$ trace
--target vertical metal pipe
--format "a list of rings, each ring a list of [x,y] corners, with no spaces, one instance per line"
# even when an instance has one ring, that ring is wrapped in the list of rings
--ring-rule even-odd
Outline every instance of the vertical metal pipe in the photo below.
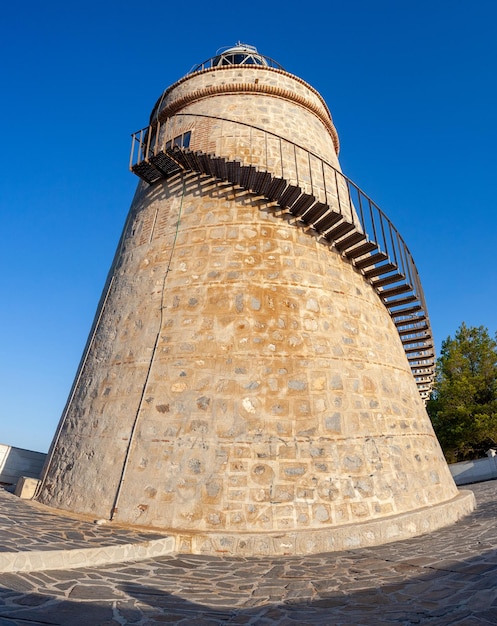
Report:
[[[294,155],[295,169],[297,186],[299,186],[298,166],[297,160],[296,147],[295,143],[294,142],[293,146],[294,150]]]
[[[350,188],[350,181],[347,179],[345,179],[347,188],[349,204],[349,208],[351,216],[351,223],[355,225],[354,212],[352,208],[352,202]]]
[[[375,213],[373,211],[373,205],[372,201],[368,198],[369,209],[374,239],[373,239],[376,244],[379,245],[376,227]]]
[[[334,170],[335,178],[335,184],[337,195],[338,208],[338,212],[343,215],[341,207],[340,194],[338,181],[337,174],[337,170]]]
[[[131,135],[132,139],[130,155],[129,168],[131,170],[133,165],[133,161],[135,146],[136,137],[136,133],[134,133]]]
[[[324,161],[321,160],[322,169],[323,181],[323,185],[325,197],[325,204],[328,205],[328,198],[327,189],[325,172]]]
[[[154,147],[154,156],[156,156],[158,152],[158,147],[160,136],[160,129],[161,125],[159,120],[158,119],[156,129],[156,133]]]
[[[388,227],[390,235],[390,239],[392,247],[394,260],[395,263],[398,267],[397,254],[397,253],[392,230],[392,224],[389,219],[388,222]]]
[[[268,169],[268,137],[267,132],[264,131],[264,135],[265,153],[265,170],[267,173]]]
[[[308,154],[308,162],[309,170],[310,188],[311,194],[314,195],[313,182],[312,170],[311,159],[311,155],[309,151]]]
[[[382,212],[378,209],[378,212],[380,220],[380,225],[382,234],[384,249],[385,255],[386,253],[389,257],[391,255],[390,254],[388,250],[387,239],[385,233],[384,227],[383,216]]]
[[[152,126],[149,126],[148,129],[147,141],[146,148],[146,155],[145,160],[148,162],[150,151],[150,147],[152,132]]]
[[[357,188],[358,199],[359,211],[360,219],[361,223],[361,227],[364,234],[367,234],[367,232],[364,213],[362,202],[362,195],[361,190]]]

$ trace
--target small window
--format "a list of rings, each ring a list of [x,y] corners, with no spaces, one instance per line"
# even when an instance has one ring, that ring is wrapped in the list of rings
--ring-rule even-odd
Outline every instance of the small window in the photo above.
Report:
[[[191,135],[191,131],[190,131],[183,133],[183,142],[182,146],[185,148],[189,148],[190,144]]]
[[[165,146],[166,150],[170,150],[174,146],[182,148],[189,148],[190,144],[191,134],[191,130],[177,136],[172,140],[167,141]]]

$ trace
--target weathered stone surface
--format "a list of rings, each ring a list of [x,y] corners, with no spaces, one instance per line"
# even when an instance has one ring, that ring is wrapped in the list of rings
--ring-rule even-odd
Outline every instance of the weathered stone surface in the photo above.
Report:
[[[86,568],[0,575],[0,624],[154,624],[158,623],[193,624],[313,624],[395,625],[421,623],[442,625],[469,624],[494,624],[497,601],[496,576],[497,516],[496,481],[471,486],[478,500],[478,509],[457,524],[420,537],[368,548],[303,556],[272,556],[255,558],[205,555],[164,556],[130,564],[118,564],[95,567],[89,559]],[[1,494],[0,523],[2,547],[27,545],[36,550],[36,538],[43,542],[49,541],[49,536],[65,536],[73,528],[79,531],[85,524],[53,511],[40,514],[39,505]],[[82,586],[99,587],[97,595],[104,597],[85,598],[79,591]],[[133,534],[111,526],[111,535]],[[24,524],[8,524],[11,520],[22,519]]]
[[[48,505],[133,524],[167,529],[176,536],[180,551],[232,552],[265,554],[335,549],[332,535],[326,540],[326,531],[348,524],[369,522],[453,501],[457,492],[421,401],[394,324],[378,295],[349,261],[300,228],[277,217],[273,204],[258,196],[202,175],[181,173],[152,185],[140,184],[124,230],[85,355],[39,499]],[[313,151],[338,167],[336,132],[320,95],[298,78],[273,68],[247,67],[215,69],[186,77],[168,89],[161,106],[162,135],[167,138],[190,129],[192,149],[244,157],[247,135],[233,135],[229,120],[244,121],[248,135],[252,126],[270,130]],[[271,147],[256,149],[249,159],[271,171]],[[372,543],[371,535],[359,530],[347,539],[351,546]],[[284,160],[292,177],[298,169],[297,156],[288,154]],[[412,534],[419,532],[420,523],[405,521]],[[430,516],[434,528],[444,523],[442,517]]]

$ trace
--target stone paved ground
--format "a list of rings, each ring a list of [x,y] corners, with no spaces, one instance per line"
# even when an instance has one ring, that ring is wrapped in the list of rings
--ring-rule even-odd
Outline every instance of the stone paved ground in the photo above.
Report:
[[[424,624],[442,626],[454,625],[479,626],[497,623],[497,480],[472,486],[478,501],[478,508],[472,515],[455,525],[426,536],[378,547],[304,557],[257,558],[251,559],[197,556],[160,557],[137,563],[64,571],[53,571],[18,574],[0,574],[0,625],[47,625],[58,624],[74,626],[134,624],[138,625],[171,624],[216,626],[221,624],[371,626]]]
[[[19,499],[6,491],[0,488],[0,552],[43,550],[60,550],[90,548],[105,545],[112,546],[147,541],[164,537],[163,533],[146,532],[103,525],[96,525],[90,521],[86,521],[75,516],[57,515],[51,514],[49,509],[37,503]]]

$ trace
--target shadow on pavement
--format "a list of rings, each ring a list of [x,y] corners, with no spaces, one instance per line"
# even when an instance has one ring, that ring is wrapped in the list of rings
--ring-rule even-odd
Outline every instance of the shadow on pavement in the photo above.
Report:
[[[42,588],[44,578],[53,579],[57,571],[20,576],[13,574],[0,576],[0,583],[10,579],[10,586],[0,588],[0,626],[17,625],[117,626],[124,624],[148,625],[157,624],[172,624],[214,626],[225,624],[276,625],[370,626],[427,624],[431,626],[481,626],[497,624],[497,554],[492,550],[472,560],[456,562],[439,568],[415,569],[404,562],[390,563],[387,571],[381,559],[376,566],[384,568],[375,582],[374,575],[362,576],[360,558],[354,575],[353,567],[348,569],[350,580],[343,580],[344,572],[334,571],[332,554],[328,576],[314,577],[311,572],[302,571],[302,575],[276,572],[257,581],[244,592],[238,591],[236,606],[231,593],[220,585],[206,579],[199,585],[185,579],[180,593],[171,593],[166,589],[128,581],[119,582],[119,574],[98,576],[99,570],[78,570],[63,573],[62,580],[56,584],[59,593],[33,593],[26,590],[36,581]],[[285,602],[278,598],[278,588],[286,591]],[[205,602],[193,602],[187,597],[205,597]],[[172,567],[177,560],[172,559],[168,562]]]

